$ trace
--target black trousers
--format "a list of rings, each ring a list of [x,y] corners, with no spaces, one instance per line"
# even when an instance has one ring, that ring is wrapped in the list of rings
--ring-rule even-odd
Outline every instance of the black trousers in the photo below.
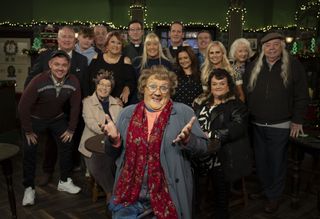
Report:
[[[213,188],[213,192],[214,206],[213,205],[214,213],[214,218],[217,219],[228,219],[229,217],[229,197],[230,183],[226,182],[223,170],[221,166],[217,166],[219,167],[214,167],[212,171]]]
[[[112,193],[114,182],[115,171],[116,169],[115,162],[114,158],[105,153],[104,154],[96,153],[93,152],[91,157],[89,158],[84,156],[85,162],[88,169],[90,173],[98,184],[102,187],[105,193]]]
[[[48,131],[54,140],[58,148],[60,172],[60,179],[65,182],[70,175],[72,166],[72,142],[61,142],[60,136],[66,131],[68,127],[68,123],[67,119],[63,116],[53,119],[38,119],[32,118],[32,126],[34,133],[38,136],[42,135]],[[34,182],[36,167],[36,159],[38,143],[34,144],[28,145],[26,137],[23,131],[23,147],[24,151],[23,162],[23,184],[26,188],[30,186],[34,188]]]
[[[57,145],[50,134],[48,136],[44,146],[45,148],[44,152],[43,167],[43,171],[46,173],[52,174],[54,172],[55,166],[57,159]],[[73,162],[72,163],[72,167],[75,167],[80,165],[81,157],[80,153],[78,150],[78,146],[79,146],[84,127],[84,122],[82,117],[83,116],[79,117],[79,121],[76,129],[73,136],[72,157]]]
[[[279,199],[283,192],[285,187],[285,183],[287,164],[288,143],[290,131],[289,129],[277,128],[265,127],[261,126],[253,125],[253,142],[254,146],[256,163],[257,173],[263,189],[266,196],[269,200],[275,200]]]

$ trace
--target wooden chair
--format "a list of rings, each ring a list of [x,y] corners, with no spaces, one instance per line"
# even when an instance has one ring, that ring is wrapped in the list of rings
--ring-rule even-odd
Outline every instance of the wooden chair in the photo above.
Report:
[[[85,148],[93,153],[105,153],[104,145],[104,141],[105,135],[103,134],[98,134],[100,135],[96,135],[89,138],[85,141]],[[96,183],[95,179],[91,176],[90,177],[91,186],[92,196],[92,201],[95,202],[97,201],[99,197],[105,197],[106,195],[102,188]]]
[[[91,193],[92,195],[91,194],[92,202],[96,203],[95,202],[100,198],[103,197],[107,196],[106,195],[102,188],[96,183],[95,179],[91,176],[87,178],[90,178],[88,179],[90,183],[89,184],[89,185],[91,189]]]
[[[246,207],[248,203],[248,194],[246,188],[245,178],[243,176],[239,181],[241,184],[241,191],[238,191],[233,188],[231,184],[231,186],[230,190],[232,195],[231,198],[229,205],[229,207],[232,207],[241,204],[243,204],[244,207]]]

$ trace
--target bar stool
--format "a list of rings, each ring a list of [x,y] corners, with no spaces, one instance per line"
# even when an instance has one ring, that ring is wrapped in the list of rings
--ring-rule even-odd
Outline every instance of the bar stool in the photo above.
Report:
[[[15,145],[6,143],[0,143],[0,163],[2,166],[4,175],[5,175],[8,193],[8,197],[10,205],[12,216],[12,218],[17,218],[16,209],[16,202],[15,197],[12,180],[12,173],[13,171],[11,159],[12,158],[20,151],[19,147]]]
[[[85,141],[85,148],[91,152],[94,153],[105,153],[104,145],[104,141],[105,135],[103,134],[98,134],[100,135],[96,135],[89,138]],[[97,201],[99,197],[105,197],[106,195],[102,188],[96,183],[95,179],[91,176],[90,177],[91,186],[92,196],[92,201],[95,202]]]
[[[244,207],[246,207],[248,203],[248,195],[246,187],[245,178],[246,177],[243,177],[238,181],[241,182],[241,191],[235,191],[231,189],[233,195],[237,197],[235,198],[230,197],[232,199],[229,204],[229,207],[232,207],[241,204],[243,204]]]

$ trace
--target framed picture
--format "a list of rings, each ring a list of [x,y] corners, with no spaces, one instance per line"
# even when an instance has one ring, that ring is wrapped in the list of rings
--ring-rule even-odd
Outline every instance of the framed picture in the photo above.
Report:
[[[255,38],[247,38],[247,39],[250,43],[252,50],[257,50],[257,39]]]

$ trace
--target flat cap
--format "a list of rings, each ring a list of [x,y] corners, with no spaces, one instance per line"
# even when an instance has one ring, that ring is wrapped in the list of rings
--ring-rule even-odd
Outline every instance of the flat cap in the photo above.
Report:
[[[279,33],[275,32],[271,32],[273,33],[269,33],[266,35],[261,39],[261,44],[263,44],[271,40],[276,39],[284,40],[285,39],[283,35]]]
[[[50,60],[56,57],[65,57],[68,61],[69,63],[70,61],[70,57],[65,51],[61,50],[56,50],[51,53]]]

